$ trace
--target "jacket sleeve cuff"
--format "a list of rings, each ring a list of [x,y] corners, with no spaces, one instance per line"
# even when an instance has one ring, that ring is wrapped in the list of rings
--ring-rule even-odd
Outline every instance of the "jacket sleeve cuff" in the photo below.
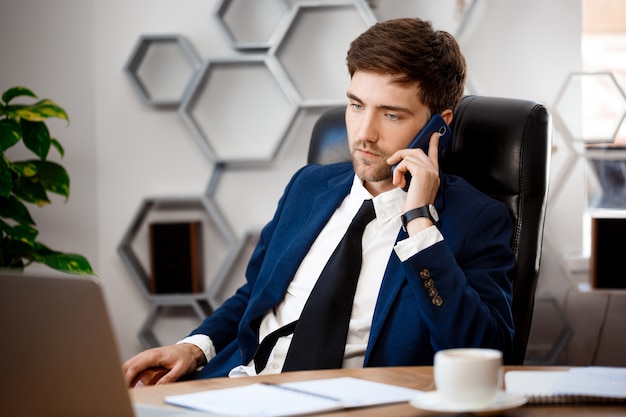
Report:
[[[398,242],[394,248],[395,252],[402,263],[419,252],[443,240],[443,236],[436,226],[431,226],[426,229],[418,233]]]
[[[200,334],[194,334],[183,339],[177,342],[177,344],[187,343],[192,344],[196,346],[202,350],[208,362],[214,357],[216,356],[216,353],[214,345],[212,341],[208,336]]]

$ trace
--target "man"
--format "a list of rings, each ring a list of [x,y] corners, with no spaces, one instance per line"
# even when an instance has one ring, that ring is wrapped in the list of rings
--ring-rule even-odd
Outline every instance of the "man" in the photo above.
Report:
[[[372,199],[377,217],[366,226],[362,239],[362,263],[340,367],[432,365],[434,352],[451,347],[478,346],[501,349],[506,356],[511,350],[513,331],[510,284],[507,274],[515,264],[510,244],[512,225],[506,206],[482,194],[460,178],[439,173],[437,133],[431,136],[428,152],[406,147],[434,113],[439,113],[449,124],[463,93],[466,74],[465,61],[455,40],[446,32],[434,31],[430,23],[417,19],[395,19],[372,26],[352,43],[346,58],[351,79],[347,93],[346,120],[352,163],[305,166],[292,177],[272,219],[264,229],[246,271],[247,283],[186,338],[175,345],[147,350],[128,360],[123,367],[128,384],[144,369],[160,366],[170,370],[159,382],[172,382],[202,366],[199,377],[250,375],[280,372],[287,361],[293,336],[287,333],[271,344],[267,364],[256,353],[265,337],[298,319],[325,265],[363,201]],[[403,190],[406,172],[413,177],[407,192]],[[438,213],[423,209],[433,204]],[[399,164],[392,175],[390,166]],[[318,336],[325,343],[325,333]]]

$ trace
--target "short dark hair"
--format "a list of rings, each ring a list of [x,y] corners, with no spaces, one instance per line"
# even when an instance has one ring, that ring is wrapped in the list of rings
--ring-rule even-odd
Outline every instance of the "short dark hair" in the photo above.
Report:
[[[348,51],[346,60],[350,77],[357,71],[396,75],[396,83],[408,85],[416,84],[420,87],[419,100],[434,113],[440,113],[446,109],[454,110],[463,96],[466,76],[466,62],[458,44],[452,35],[444,31],[434,30],[431,22],[415,18],[400,18],[380,22],[372,26],[352,42]]]

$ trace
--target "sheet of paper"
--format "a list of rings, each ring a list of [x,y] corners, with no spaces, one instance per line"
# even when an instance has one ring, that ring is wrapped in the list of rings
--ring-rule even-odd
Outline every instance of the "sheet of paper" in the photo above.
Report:
[[[260,417],[277,417],[301,415],[346,408],[405,402],[409,401],[421,391],[354,378],[346,377],[314,380],[273,385],[259,383],[238,387],[165,397],[167,403],[193,409],[233,416]]]
[[[293,391],[281,389],[274,385],[260,384],[251,384],[246,386],[214,390],[188,394],[169,396],[164,399],[167,403],[193,409],[230,416],[249,417],[277,417],[294,416],[344,408],[339,401],[310,395],[306,395]]]
[[[415,397],[420,391],[403,387],[348,377],[306,381],[280,384],[283,386],[290,387],[326,396],[337,397],[345,407],[356,407],[380,404],[386,404],[409,401]]]

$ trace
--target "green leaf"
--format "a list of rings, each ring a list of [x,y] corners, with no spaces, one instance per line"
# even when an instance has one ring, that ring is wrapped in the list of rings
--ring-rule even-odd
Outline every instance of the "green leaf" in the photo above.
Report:
[[[16,144],[20,140],[21,136],[21,130],[18,123],[13,120],[7,119],[2,119],[0,122],[0,150],[2,152]]]
[[[18,161],[11,164],[9,167],[21,177],[28,177],[26,178],[35,177],[38,173],[38,169],[39,165],[37,160],[29,160],[25,161]]]
[[[38,156],[41,160],[45,160],[49,152],[51,141],[50,135],[47,127],[44,122],[34,122],[26,120],[21,120],[21,125],[23,140],[26,147]]]
[[[13,183],[13,191],[17,196],[24,199],[29,202],[35,203],[39,205],[50,202],[47,196],[46,190],[53,192],[69,199],[70,183],[70,179],[68,174],[64,167],[54,162],[46,161],[28,160],[30,161],[20,161],[12,164],[12,169],[19,174],[19,179]]]
[[[13,239],[24,243],[33,248],[35,244],[35,239],[38,235],[38,231],[32,227],[25,225],[18,225],[5,229],[6,222],[2,227],[5,234]]]
[[[74,274],[91,275],[95,275],[95,274],[90,264],[86,258],[80,255],[71,253],[66,253],[55,251],[36,241],[35,246],[36,251],[34,254],[34,259],[54,269],[65,272]]]
[[[42,260],[44,264],[54,269],[68,273],[86,275],[94,275],[94,272],[90,264],[86,258],[77,254],[62,253],[58,254],[45,256]]]
[[[29,264],[33,259],[31,255],[35,250],[33,246],[25,243],[19,240],[8,238],[4,238],[0,243],[0,263],[3,268],[12,268],[23,269],[25,265]],[[22,260],[24,260],[25,259],[30,262],[26,263]]]
[[[55,117],[69,122],[69,118],[64,109],[59,106],[53,101],[48,99],[44,99],[32,105],[23,105],[11,106],[14,113],[15,114],[22,119],[33,121],[42,121],[48,118]]]
[[[50,203],[50,201],[47,195],[45,187],[41,184],[37,178],[32,178],[20,177],[14,181],[13,188],[13,194],[18,198],[28,202],[36,204],[40,207]]]
[[[9,197],[13,187],[13,181],[12,174],[7,162],[4,158],[0,157],[0,197]]]
[[[2,94],[2,98],[3,102],[8,104],[13,98],[20,96],[26,96],[31,97],[36,99],[37,97],[30,89],[21,86],[17,86],[9,89]]]
[[[54,162],[48,161],[35,161],[38,166],[38,172],[37,176],[40,182],[44,187],[47,190],[68,198],[70,189],[70,179],[68,174],[64,167]]]
[[[0,197],[0,217],[4,218],[11,219],[21,224],[36,225],[30,214],[26,206],[14,196],[10,196],[9,198],[4,198]]]
[[[56,148],[57,151],[61,157],[62,158],[64,157],[65,153],[64,149],[60,142],[56,139],[55,138],[51,138],[51,142],[52,146]]]
[[[54,269],[65,272],[74,274],[91,275],[96,275],[87,259],[80,255],[71,253],[65,253],[53,250],[39,242],[26,242],[27,239],[14,239],[5,235],[5,238],[0,240],[0,268],[10,268],[23,269],[33,262],[37,262],[42,263]],[[0,229],[4,230],[13,229],[5,223],[0,220]]]

